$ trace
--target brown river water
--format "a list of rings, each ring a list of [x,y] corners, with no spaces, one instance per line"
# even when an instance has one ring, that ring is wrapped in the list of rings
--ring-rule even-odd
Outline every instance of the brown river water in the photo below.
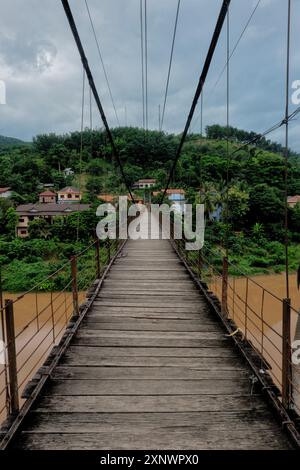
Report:
[[[280,388],[281,382],[281,341],[280,337],[282,324],[282,303],[270,294],[271,293],[281,299],[285,296],[285,278],[283,274],[277,275],[266,275],[253,277],[254,282],[248,281],[248,307],[245,309],[245,303],[240,299],[245,299],[247,288],[245,278],[230,279],[228,294],[228,307],[230,315],[244,333],[247,325],[247,337],[264,357],[272,368],[272,377]],[[72,295],[69,291],[64,293],[30,293],[15,304],[14,310],[15,327],[17,339],[16,343],[17,353],[18,382],[21,393],[27,383],[43,363],[54,344],[58,344],[72,311]],[[300,307],[300,293],[297,288],[296,281],[296,274],[291,274],[290,279],[290,295],[293,308],[298,311]],[[5,394],[3,390],[5,386],[5,378],[3,366],[0,365],[0,422],[5,418]],[[222,283],[218,280],[209,287],[220,296]],[[298,314],[292,311],[292,341],[294,338]],[[4,293],[3,298],[15,300],[20,294]],[[82,291],[80,295],[80,302],[84,301],[85,295]],[[49,307],[52,295],[53,308]],[[36,311],[41,312],[37,320]],[[257,284],[265,288],[264,292]]]
[[[34,375],[39,368],[43,363],[54,345],[58,344],[64,332],[73,310],[72,299],[72,293],[68,292],[54,293],[30,293],[14,303],[14,318],[16,342],[17,363],[19,392],[20,397],[27,383]],[[0,364],[0,422],[4,420],[6,413],[5,406],[6,400],[5,383],[5,373],[4,366]],[[21,294],[13,294],[5,292],[2,299],[9,299],[15,301]],[[85,292],[79,292],[79,303],[83,302],[85,298]],[[1,340],[3,338],[2,327],[0,323]]]

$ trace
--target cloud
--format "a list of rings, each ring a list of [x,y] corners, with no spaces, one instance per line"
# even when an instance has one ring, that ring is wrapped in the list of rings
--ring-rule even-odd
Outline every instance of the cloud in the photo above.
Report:
[[[30,73],[32,69],[36,69],[41,73],[53,65],[57,53],[57,49],[50,41],[46,40],[35,41],[28,38],[26,39],[18,33],[15,37],[10,37],[0,33],[0,57],[3,64],[10,68],[13,73]]]
[[[60,1],[36,0],[3,0],[0,21],[0,79],[5,81],[7,92],[7,104],[0,106],[0,133],[29,140],[36,134],[46,132],[65,132],[80,128],[80,113],[82,78],[82,65]],[[283,117],[285,76],[286,42],[286,3],[278,0],[263,0],[256,12],[230,63],[230,116],[232,125],[261,133]],[[120,122],[124,125],[126,105],[128,124],[136,126],[142,126],[141,75],[139,6],[139,0],[88,0],[100,44]],[[207,51],[222,0],[183,0],[181,5],[164,126],[168,132],[179,132],[183,129]],[[163,101],[177,0],[148,0],[148,70],[149,128],[158,128],[158,107]],[[226,73],[222,77],[219,84],[214,90],[214,85],[226,60],[226,32],[224,28],[212,62],[204,92],[204,125],[226,122]],[[112,127],[116,125],[116,120],[83,0],[69,0],[109,123]],[[251,0],[232,2],[230,16],[230,41],[233,48],[256,2]],[[295,46],[297,39],[297,18],[300,14],[300,2],[293,2],[293,29],[291,63],[291,81],[300,79],[299,54]],[[300,152],[299,123],[295,120],[291,125],[291,146]],[[102,125],[96,107],[93,103],[93,121],[98,128]],[[199,130],[198,107],[193,124],[193,130]],[[85,118],[88,126],[88,99],[86,99]]]

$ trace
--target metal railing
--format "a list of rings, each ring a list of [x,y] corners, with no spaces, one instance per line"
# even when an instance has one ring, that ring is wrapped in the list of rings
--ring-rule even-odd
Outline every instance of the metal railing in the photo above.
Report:
[[[34,376],[46,359],[53,347],[58,345],[66,329],[71,318],[79,315],[80,307],[86,299],[87,291],[96,279],[100,279],[103,273],[120,246],[121,240],[109,240],[103,241],[96,240],[84,250],[74,256],[66,263],[49,276],[24,293],[5,299],[0,294],[1,300],[0,313],[1,317],[0,378],[0,422],[4,421],[8,416],[18,414],[21,405],[24,400],[26,392],[26,385]],[[54,281],[59,288],[56,292],[45,292],[45,287]]]
[[[278,390],[279,399],[286,410],[293,414],[300,415],[300,365],[292,361],[293,349],[293,343],[295,339],[300,340],[300,316],[298,311],[291,306],[290,299],[282,299],[263,286],[255,279],[244,274],[220,252],[216,253],[205,248],[198,251],[186,251],[185,246],[185,240],[172,240],[178,252],[197,279],[206,287],[213,301],[218,307],[223,317],[230,322],[232,334],[240,335],[242,340],[247,342],[260,359],[260,373],[269,375],[274,385]],[[298,345],[299,352],[297,356],[300,360],[300,341]],[[237,274],[231,276],[231,272]]]

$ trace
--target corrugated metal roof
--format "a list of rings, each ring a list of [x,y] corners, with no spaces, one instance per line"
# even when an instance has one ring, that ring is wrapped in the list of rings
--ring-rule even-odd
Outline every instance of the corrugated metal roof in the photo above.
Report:
[[[63,215],[67,213],[78,212],[82,212],[90,209],[90,204],[72,204],[68,203],[64,204],[51,203],[45,204],[39,203],[41,204],[24,204],[17,207],[16,210],[19,215],[47,215],[51,216],[58,215]]]

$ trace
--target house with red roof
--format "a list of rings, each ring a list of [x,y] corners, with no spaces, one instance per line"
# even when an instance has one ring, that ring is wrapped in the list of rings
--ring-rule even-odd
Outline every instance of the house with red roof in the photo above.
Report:
[[[82,198],[82,192],[78,189],[72,186],[69,186],[62,189],[57,192],[57,197],[58,203],[71,203],[76,202],[78,203]]]
[[[39,194],[39,202],[42,203],[55,203],[56,201],[56,193],[52,191],[48,190],[46,190]]]
[[[10,198],[12,196],[12,192],[10,187],[0,187],[0,198]]]
[[[288,202],[288,206],[292,208],[298,203],[300,203],[300,195],[296,195],[288,197],[287,202]]]

